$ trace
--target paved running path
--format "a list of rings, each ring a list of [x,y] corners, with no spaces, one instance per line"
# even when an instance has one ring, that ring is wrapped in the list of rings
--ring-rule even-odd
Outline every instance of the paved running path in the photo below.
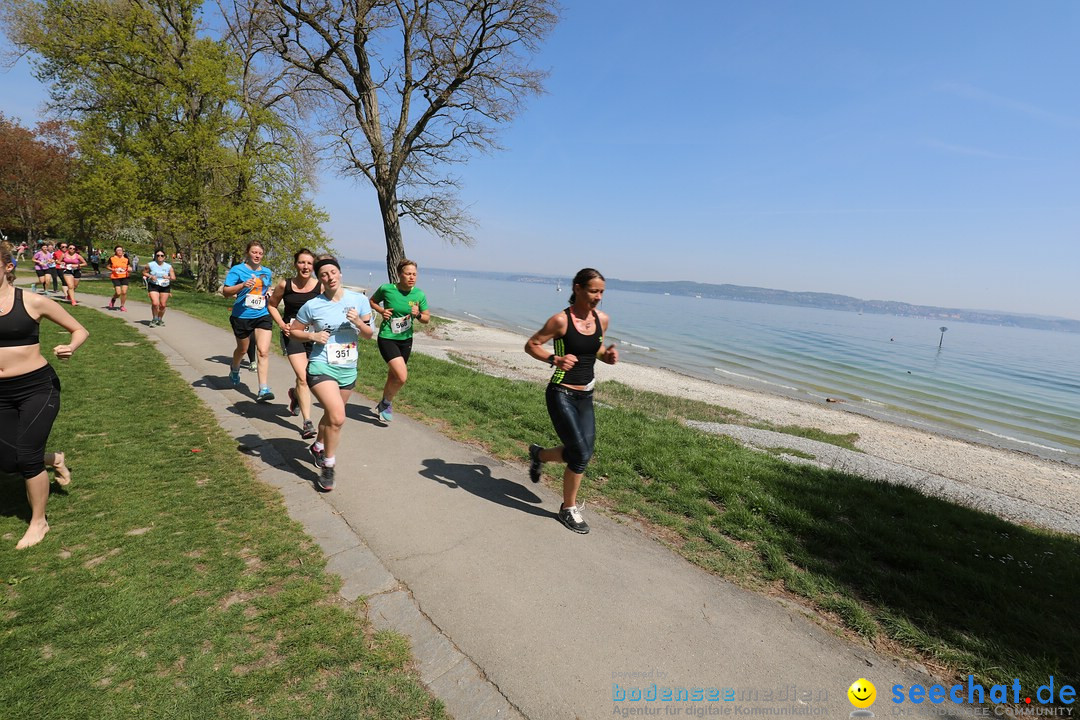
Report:
[[[366,595],[369,616],[377,627],[394,627],[410,636],[422,678],[460,720],[483,717],[584,718],[622,716],[624,708],[642,711],[646,704],[615,700],[618,692],[639,688],[734,688],[735,702],[655,702],[647,706],[664,716],[759,713],[847,716],[853,709],[845,693],[852,681],[865,676],[878,687],[877,715],[894,714],[889,689],[893,684],[932,683],[927,676],[838,637],[776,600],[743,590],[696,567],[632,527],[585,508],[592,534],[578,537],[555,519],[561,494],[544,485],[530,484],[524,465],[508,465],[398,413],[389,428],[376,422],[369,399],[354,394],[338,456],[337,489],[324,496],[312,489],[316,474],[298,432],[299,420],[286,414],[285,397],[294,377],[284,357],[272,352],[270,382],[279,399],[266,406],[254,403],[255,373],[242,369],[242,385],[234,390],[227,381],[232,334],[170,309],[163,328],[148,328],[149,305],[129,300],[129,313],[112,315],[137,325],[165,354],[251,457],[261,477],[280,488],[292,516],[301,520],[331,558],[329,567],[345,577],[344,596]],[[372,342],[361,349],[361,362],[383,364]],[[793,689],[814,696],[809,703],[788,699]],[[80,303],[101,308],[102,297],[83,295]]]

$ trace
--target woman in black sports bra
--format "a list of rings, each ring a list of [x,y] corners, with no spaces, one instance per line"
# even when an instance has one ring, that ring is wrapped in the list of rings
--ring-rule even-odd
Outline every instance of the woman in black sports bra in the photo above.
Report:
[[[587,465],[593,454],[595,435],[595,419],[593,409],[594,364],[597,359],[609,364],[616,364],[619,354],[614,345],[603,347],[603,336],[609,324],[609,317],[596,309],[603,296],[605,285],[603,276],[596,269],[586,268],[579,271],[573,280],[570,307],[548,319],[544,326],[526,342],[525,350],[530,356],[548,363],[555,369],[546,391],[547,409],[557,435],[562,442],[561,446],[546,449],[534,444],[529,447],[531,480],[539,482],[543,462],[566,462],[563,478],[563,499],[558,518],[572,531],[583,534],[590,531],[577,506],[577,494]],[[553,354],[543,347],[549,341],[553,341]]]
[[[308,249],[301,249],[294,254],[295,278],[284,279],[276,285],[268,301],[268,311],[281,332],[282,349],[294,371],[296,378],[295,387],[288,392],[290,414],[294,416],[299,412],[302,417],[301,438],[313,439],[318,433],[311,420],[311,393],[306,381],[308,356],[312,348],[312,343],[299,341],[291,338],[291,322],[301,307],[308,301],[320,294],[322,290],[320,282],[313,272],[315,257]],[[278,305],[284,301],[284,313],[279,312]]]
[[[58,358],[67,360],[88,337],[87,331],[56,301],[14,287],[13,248],[7,243],[0,243],[0,404],[0,472],[20,475],[24,478],[31,515],[30,526],[15,547],[21,549],[40,543],[49,529],[44,515],[49,492],[49,482],[46,465],[54,466],[59,484],[65,485],[71,480],[62,453],[45,454],[45,445],[60,407],[60,382],[55,372],[40,352],[39,323],[41,318],[48,318],[72,334],[70,343],[55,346],[53,351]]]

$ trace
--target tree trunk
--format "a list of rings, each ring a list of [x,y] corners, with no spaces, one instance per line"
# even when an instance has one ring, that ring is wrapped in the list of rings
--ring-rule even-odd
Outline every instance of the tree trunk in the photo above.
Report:
[[[195,287],[197,291],[215,293],[219,290],[219,276],[216,250],[212,243],[199,247],[197,251],[193,249],[191,261],[195,269]]]
[[[397,264],[406,257],[404,250],[400,224],[397,208],[396,187],[391,183],[388,187],[376,190],[378,195],[387,251],[386,261],[389,282],[394,283],[398,282]]]

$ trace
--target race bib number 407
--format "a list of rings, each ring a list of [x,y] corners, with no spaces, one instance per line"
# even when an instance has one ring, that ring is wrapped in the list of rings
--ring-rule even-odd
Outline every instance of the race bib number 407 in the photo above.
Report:
[[[262,295],[247,295],[244,300],[244,304],[247,308],[254,309],[263,309],[266,305],[266,298]]]

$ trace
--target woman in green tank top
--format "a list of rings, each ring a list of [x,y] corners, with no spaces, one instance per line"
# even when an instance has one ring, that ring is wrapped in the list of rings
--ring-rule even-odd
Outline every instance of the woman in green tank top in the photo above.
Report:
[[[384,284],[373,293],[369,302],[373,311],[383,317],[378,336],[378,347],[381,355],[388,366],[388,373],[381,399],[374,410],[385,423],[392,421],[392,401],[407,381],[408,374],[407,365],[411,353],[414,322],[429,323],[428,301],[423,291],[416,287],[417,273],[417,263],[404,258],[397,266],[399,281],[395,284]]]

